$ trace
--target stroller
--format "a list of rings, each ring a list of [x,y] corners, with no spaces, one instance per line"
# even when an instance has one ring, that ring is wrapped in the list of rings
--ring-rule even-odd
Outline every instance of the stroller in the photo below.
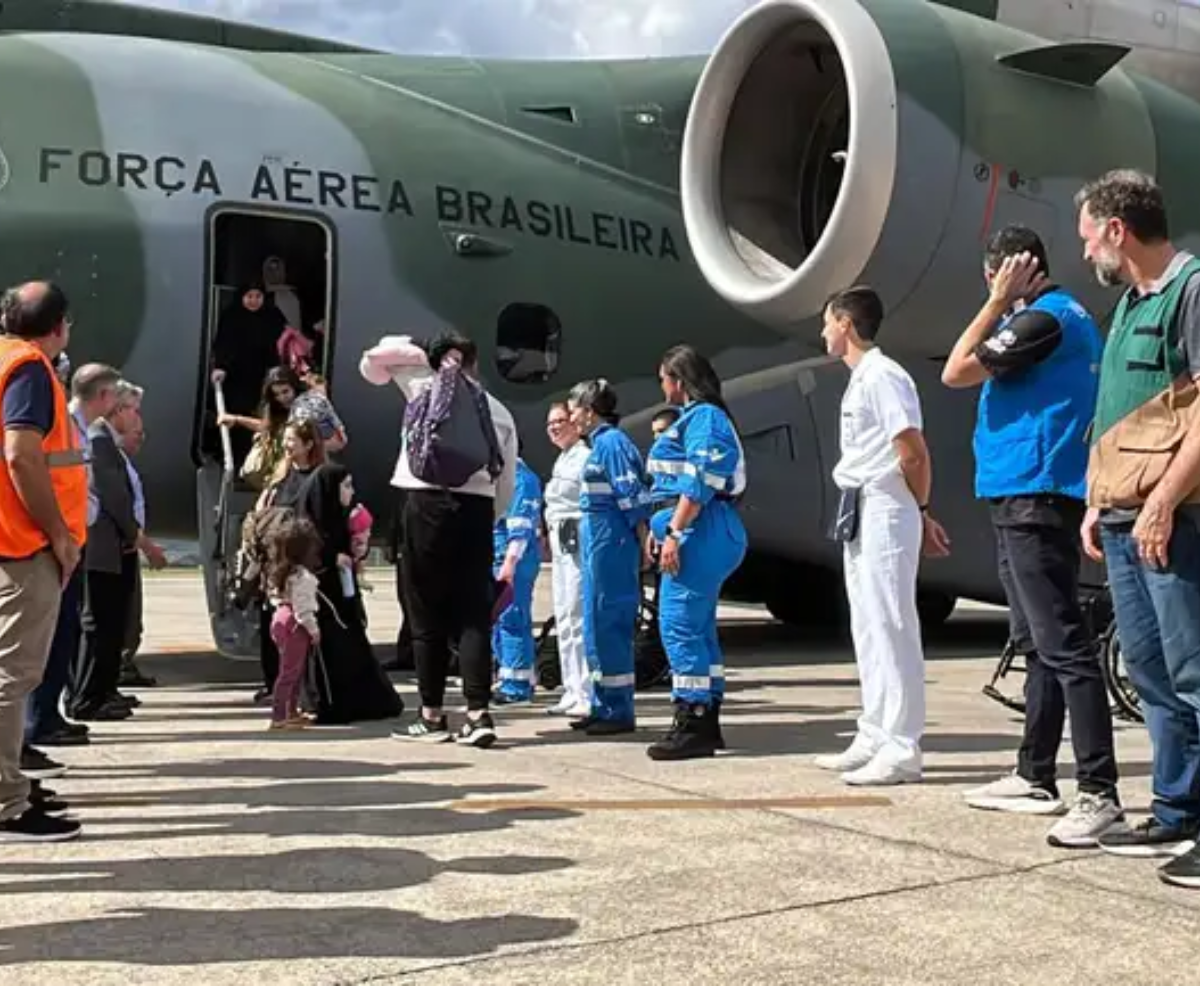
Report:
[[[1139,698],[1124,669],[1111,596],[1107,584],[1082,586],[1082,606],[1089,632],[1096,641],[1099,649],[1102,676],[1112,703],[1112,713],[1115,717],[1140,724],[1143,720]],[[990,681],[982,689],[984,695],[1023,716],[1026,709],[1025,701],[1002,693],[996,685],[1011,672],[1025,673],[1023,658],[1010,636],[1001,654]]]
[[[671,679],[669,663],[660,639],[658,619],[659,601],[659,574],[656,570],[642,571],[641,580],[642,595],[636,619],[634,645],[636,690],[645,691],[662,685]],[[551,615],[542,625],[536,637],[536,664],[539,687],[545,689],[559,688],[562,683],[555,627],[555,618]]]

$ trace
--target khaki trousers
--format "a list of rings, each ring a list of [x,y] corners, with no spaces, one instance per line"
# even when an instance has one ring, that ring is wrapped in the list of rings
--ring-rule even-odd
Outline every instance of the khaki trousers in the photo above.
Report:
[[[0,562],[0,822],[17,817],[29,808],[30,782],[19,769],[24,735],[26,697],[39,685],[46,665],[61,603],[62,583],[60,567],[52,552],[44,551],[30,559],[18,562]]]

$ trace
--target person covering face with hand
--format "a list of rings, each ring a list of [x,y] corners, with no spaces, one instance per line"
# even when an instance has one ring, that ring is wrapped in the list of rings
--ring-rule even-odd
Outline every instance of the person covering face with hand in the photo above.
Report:
[[[1012,639],[1027,663],[1025,735],[1012,774],[965,794],[971,807],[1028,814],[1057,814],[1063,811],[1056,780],[1056,758],[1069,710],[1079,793],[1069,813],[1049,831],[1048,842],[1060,847],[1087,847],[1121,818],[1111,716],[1097,650],[1078,601],[1079,527],[1083,518],[1087,451],[1085,434],[1094,412],[1102,343],[1098,326],[1077,299],[1049,281],[1046,251],[1036,232],[1015,225],[996,232],[985,250],[984,276],[990,296],[957,343],[943,370],[943,382],[958,389],[983,382],[975,431],[976,495],[988,502],[995,532],[1000,573],[1009,606]]]

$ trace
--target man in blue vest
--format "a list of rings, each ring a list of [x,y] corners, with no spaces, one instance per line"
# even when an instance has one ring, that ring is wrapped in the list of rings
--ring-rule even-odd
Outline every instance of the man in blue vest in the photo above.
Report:
[[[966,804],[976,808],[1028,814],[1061,814],[1065,808],[1057,790],[1056,758],[1069,712],[1079,793],[1068,813],[1051,828],[1047,841],[1058,847],[1095,847],[1098,837],[1124,820],[1118,796],[1112,721],[1097,650],[1079,604],[1080,528],[1085,512],[1087,453],[1086,434],[1096,406],[1102,339],[1094,319],[1068,292],[1050,282],[1045,247],[1036,233],[1026,227],[1008,226],[995,234],[985,248],[984,273],[990,296],[956,344],[943,370],[943,382],[954,389],[982,385],[975,432],[976,495],[989,503],[996,538],[999,569],[1009,605],[1012,637],[1027,661],[1025,730],[1014,774],[966,793]]]

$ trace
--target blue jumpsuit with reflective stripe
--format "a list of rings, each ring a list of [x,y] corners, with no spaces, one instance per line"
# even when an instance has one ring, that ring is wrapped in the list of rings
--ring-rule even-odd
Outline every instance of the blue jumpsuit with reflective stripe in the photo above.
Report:
[[[521,459],[517,461],[514,492],[507,513],[494,526],[494,573],[499,574],[510,546],[515,543],[522,553],[514,571],[512,603],[501,614],[493,629],[492,647],[499,663],[499,691],[513,698],[526,699],[532,696],[535,673],[535,647],[532,611],[534,586],[541,567],[538,533],[543,493],[539,479]]]
[[[721,586],[742,562],[748,545],[745,530],[734,503],[728,498],[742,493],[746,482],[744,457],[734,426],[726,413],[713,404],[689,403],[678,421],[664,432],[651,448],[647,465],[653,484],[653,499],[657,501],[685,496],[703,507],[680,542],[680,574],[662,576],[659,606],[660,633],[673,673],[673,700],[707,707],[724,696],[725,670],[717,632],[717,605]],[[650,527],[660,544],[675,512],[673,506],[655,512]]]
[[[625,722],[634,721],[635,666],[633,645],[637,613],[641,597],[640,570],[641,550],[636,527],[648,517],[650,502],[641,454],[626,433],[604,423],[588,437],[591,453],[584,467],[581,497],[581,548],[584,602],[584,649],[595,687],[592,715],[597,719]]]

